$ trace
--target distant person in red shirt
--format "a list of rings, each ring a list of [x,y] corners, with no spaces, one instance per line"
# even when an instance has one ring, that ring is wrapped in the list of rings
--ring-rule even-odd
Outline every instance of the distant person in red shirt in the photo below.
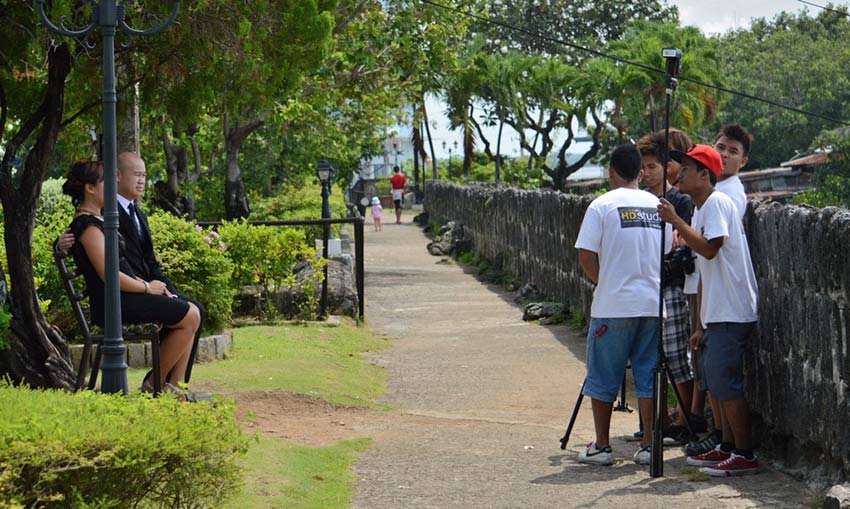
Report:
[[[400,169],[397,165],[393,167],[394,174],[390,179],[392,190],[392,197],[395,208],[395,212],[397,220],[396,223],[401,225],[402,205],[404,193],[404,188],[407,182],[407,178],[402,174]]]

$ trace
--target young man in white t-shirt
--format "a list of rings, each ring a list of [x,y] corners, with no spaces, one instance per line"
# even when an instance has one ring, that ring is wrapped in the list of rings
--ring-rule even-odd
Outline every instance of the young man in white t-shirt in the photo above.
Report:
[[[714,148],[721,156],[723,169],[717,180],[715,190],[720,191],[730,197],[736,206],[739,217],[743,219],[746,212],[747,204],[746,194],[742,183],[738,175],[739,171],[748,163],[748,154],[754,137],[743,127],[738,124],[723,125],[717,136]]]
[[[700,278],[700,321],[706,330],[697,329],[691,339],[691,347],[702,352],[703,381],[713,400],[718,402],[723,419],[722,441],[716,448],[705,453],[688,457],[687,464],[704,467],[702,472],[715,476],[757,474],[759,465],[753,451],[748,408],[743,385],[743,357],[746,341],[756,325],[758,292],[746,237],[737,209],[731,198],[715,190],[714,185],[723,168],[720,153],[706,145],[696,145],[687,152],[672,151],[670,156],[681,163],[680,189],[691,196],[696,209],[690,226],[677,215],[673,206],[664,199],[657,209],[664,220],[670,222],[696,254]]]
[[[646,433],[634,458],[639,464],[648,464],[650,460],[652,374],[657,362],[660,265],[661,221],[657,212],[658,198],[639,189],[637,183],[641,173],[641,154],[633,144],[618,146],[612,153],[609,179],[612,190],[597,198],[590,204],[585,214],[575,246],[579,251],[579,261],[587,277],[597,285],[592,303],[587,348],[587,376],[583,394],[591,398],[597,440],[579,454],[579,462],[606,465],[612,464],[614,459],[609,436],[612,407],[624,375],[627,361],[631,362],[640,409]],[[668,227],[668,241],[672,236],[672,229]]]
[[[720,154],[723,168],[717,179],[715,190],[729,196],[735,204],[739,218],[743,219],[746,212],[747,200],[744,188],[738,175],[740,171],[748,162],[748,154],[754,138],[745,128],[738,124],[723,125],[717,135],[714,148]],[[715,430],[701,440],[689,443],[687,447],[687,454],[693,456],[703,454],[712,450],[721,442],[723,424],[722,417],[723,413],[719,404],[712,400],[711,405],[715,426]],[[696,271],[690,281],[686,281],[686,288],[695,292],[699,275]]]

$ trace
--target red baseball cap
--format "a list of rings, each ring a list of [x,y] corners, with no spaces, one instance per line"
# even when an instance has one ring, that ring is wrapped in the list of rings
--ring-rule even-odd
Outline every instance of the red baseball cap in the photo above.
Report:
[[[675,161],[681,163],[684,157],[690,158],[698,162],[707,168],[718,177],[723,169],[723,165],[721,155],[712,147],[707,145],[697,144],[686,152],[675,150],[670,150],[670,157]]]

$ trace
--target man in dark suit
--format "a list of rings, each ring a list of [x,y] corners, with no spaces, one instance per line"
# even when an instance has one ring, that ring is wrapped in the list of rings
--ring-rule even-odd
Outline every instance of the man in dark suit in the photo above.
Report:
[[[172,283],[163,273],[156,256],[147,217],[138,205],[137,200],[143,194],[146,182],[146,166],[140,156],[131,152],[123,152],[118,155],[117,166],[117,196],[119,216],[119,232],[124,240],[124,257],[136,275],[146,281],[160,280],[166,284],[168,296],[185,300],[196,305],[200,311],[202,324],[205,317],[205,309],[197,300],[179,293]],[[196,354],[202,326],[200,325],[196,334],[190,355],[184,381],[188,383]],[[59,239],[59,248],[67,252],[74,243],[74,236],[67,230]],[[178,380],[165,380],[171,383],[181,382]]]
[[[143,194],[146,183],[146,166],[140,155],[130,152],[123,152],[118,155],[117,165],[118,171],[117,181],[119,220],[119,231],[125,242],[125,258],[136,275],[147,281],[159,280],[167,285],[167,295],[185,300],[196,305],[200,311],[202,324],[205,316],[205,310],[197,300],[180,294],[171,282],[163,273],[155,254],[150,228],[145,214],[138,205],[137,200]],[[189,380],[197,349],[201,328],[199,326],[190,356],[185,381]],[[169,381],[173,383],[180,381]]]

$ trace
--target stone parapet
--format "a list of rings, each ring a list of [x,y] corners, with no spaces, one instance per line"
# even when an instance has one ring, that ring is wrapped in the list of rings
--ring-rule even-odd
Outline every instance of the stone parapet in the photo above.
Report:
[[[818,478],[846,479],[850,471],[850,354],[848,350],[848,294],[850,290],[850,211],[834,208],[818,209],[752,201],[744,221],[760,292],[759,324],[749,346],[745,361],[747,392],[755,417],[755,432],[759,442],[773,450],[776,457],[790,469],[800,468],[803,475],[815,466]],[[574,246],[585,210],[593,198],[547,191],[500,190],[428,181],[426,209],[433,223],[460,222],[476,253],[499,265],[501,269],[537,286],[546,297],[588,314],[594,288],[583,275]]]

